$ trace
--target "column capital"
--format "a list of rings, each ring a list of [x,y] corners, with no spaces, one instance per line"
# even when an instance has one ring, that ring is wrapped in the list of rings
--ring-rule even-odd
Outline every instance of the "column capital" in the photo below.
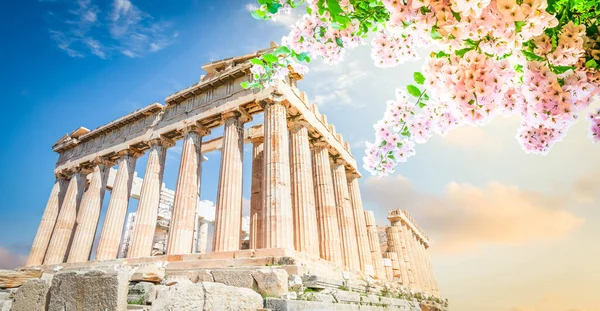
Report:
[[[175,146],[175,142],[172,140],[163,136],[160,136],[160,137],[149,140],[148,143],[151,146],[158,146],[156,145],[162,146],[167,149],[172,147]]]
[[[127,156],[134,158],[138,158],[142,156],[143,154],[144,153],[137,150],[131,149],[125,149],[118,152],[116,153],[120,156],[118,157],[121,158]]]
[[[183,135],[187,135],[189,133],[193,133],[191,132],[197,133],[202,137],[208,135],[212,132],[208,128],[198,123],[193,123],[195,124],[190,124],[184,127],[181,131]]]
[[[332,165],[333,166],[344,166],[346,163],[346,161],[340,157],[336,156],[337,157],[330,157],[330,162]]]
[[[357,171],[347,171],[346,175],[348,180],[349,181],[353,181],[353,180],[361,178],[363,176]]]
[[[260,136],[258,137],[253,137],[249,140],[254,144],[257,144],[264,143],[264,136]]]
[[[330,147],[330,145],[325,141],[323,137],[318,137],[320,138],[315,138],[310,140],[311,149],[324,148],[329,149]]]
[[[115,161],[108,159],[110,158],[100,157],[96,157],[92,160],[92,164],[95,165],[103,165],[107,167],[111,167],[115,165],[116,164]]]
[[[288,121],[288,126],[289,130],[293,131],[297,131],[302,128],[304,127],[308,129],[310,126],[310,125],[306,120],[299,118],[296,115],[295,117],[289,118]]]
[[[235,118],[239,119],[242,123],[246,123],[247,122],[252,121],[253,118],[247,110],[241,107],[236,108],[222,113],[222,120],[225,121],[231,118]]]
[[[267,102],[267,104],[274,103],[281,103],[285,100],[285,96],[283,94],[275,92],[272,92],[269,96],[270,102]]]

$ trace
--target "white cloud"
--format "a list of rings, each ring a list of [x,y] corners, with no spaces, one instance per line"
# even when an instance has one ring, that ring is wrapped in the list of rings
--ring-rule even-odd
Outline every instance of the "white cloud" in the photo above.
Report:
[[[0,246],[0,269],[13,269],[23,267],[27,260],[27,256],[13,253],[8,249]]]
[[[93,4],[91,0],[77,0],[72,8],[63,13],[47,12],[52,22],[50,33],[52,39],[57,43],[58,47],[72,57],[82,57],[91,54],[104,59],[116,54],[120,54],[130,57],[141,57],[151,52],[157,52],[172,44],[178,33],[170,31],[171,23],[164,21],[157,20],[147,13],[141,10],[129,0],[113,0],[111,12],[101,12],[97,5]]]
[[[311,79],[324,82],[312,84],[315,90],[311,93],[315,94],[314,99],[315,104],[322,106],[329,105],[331,106],[360,107],[364,104],[353,101],[352,97],[348,92],[368,76],[367,71],[361,67],[361,62],[357,61],[350,62],[346,67],[327,65],[329,64],[320,63],[311,67]]]
[[[482,187],[478,187],[464,183],[450,182],[442,194],[434,195],[423,193],[414,189],[410,181],[402,176],[382,178],[371,177],[366,180],[363,193],[365,200],[377,207],[376,211],[378,215],[386,215],[388,210],[400,208],[407,209],[420,226],[428,233],[433,243],[432,251],[458,253],[474,251],[489,245],[521,245],[535,242],[552,240],[566,236],[581,225],[584,220],[570,212],[569,207],[570,202],[567,196],[551,195],[526,190],[496,182],[490,182]]]

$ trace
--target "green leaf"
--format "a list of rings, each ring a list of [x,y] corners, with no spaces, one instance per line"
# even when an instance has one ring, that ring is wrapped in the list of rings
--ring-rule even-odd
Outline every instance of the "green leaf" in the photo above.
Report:
[[[514,23],[515,25],[515,29],[518,34],[520,32],[522,28],[526,23],[525,21],[516,21]]]
[[[422,102],[424,101],[419,101],[418,104],[419,107],[422,108],[426,107],[427,106],[426,103]]]
[[[544,58],[533,53],[525,50],[522,50],[523,55],[525,56],[528,61],[536,60],[537,61],[545,61],[545,59]]]
[[[591,60],[588,60],[585,64],[586,67],[589,68],[596,69],[598,65],[596,61],[593,59],[589,59]]]
[[[249,60],[252,64],[261,65],[261,66],[265,64],[264,63],[261,59],[257,58],[254,58]]]
[[[331,14],[332,18],[333,18],[343,12],[343,11],[338,1],[339,0],[326,0],[328,9]]]
[[[245,89],[251,88],[250,87],[250,83],[247,81],[245,81],[241,83],[241,87]]]
[[[429,7],[423,6],[421,8],[420,6],[420,11],[422,15],[426,15],[428,13],[432,11],[428,8]]]
[[[336,38],[335,41],[336,39],[336,44],[340,47],[344,47],[343,40],[340,38]]]
[[[416,83],[420,85],[423,85],[425,81],[425,78],[422,73],[418,72],[415,72],[413,76]]]
[[[450,56],[450,54],[446,53],[443,51],[439,51],[439,52],[435,54],[436,59],[437,58],[441,58]]]
[[[455,12],[451,10],[453,16],[459,23],[461,20],[461,18],[460,13],[456,12]]]
[[[442,35],[437,31],[438,27],[436,26],[434,26],[431,31],[431,36],[434,40],[438,40],[442,38]]]
[[[276,49],[273,53],[273,54],[277,56],[282,55],[286,55],[291,53],[290,49],[288,47],[284,46],[280,46],[280,47]]]
[[[272,14],[276,14],[278,11],[282,6],[282,5],[276,2],[272,2],[267,4],[267,11]]]
[[[466,48],[455,51],[455,55],[462,57],[469,51],[473,50],[475,48],[473,47],[469,47],[471,48]]]
[[[255,10],[257,11],[252,11],[251,14],[253,18],[261,20],[264,20],[266,15],[262,10]]]
[[[421,94],[421,92],[419,88],[413,85],[408,85],[407,88],[408,93],[413,96],[415,97],[419,97]]]
[[[303,53],[299,53],[296,57],[297,60],[301,62],[306,61],[307,63],[310,62],[310,59],[307,52],[301,52]]]
[[[306,6],[306,11],[308,15],[312,15],[312,9],[308,6]]]
[[[476,100],[472,99],[468,102],[469,105],[473,105],[475,101]]]
[[[278,61],[278,57],[272,54],[264,54],[262,57],[263,60],[269,64],[274,63]]]
[[[561,74],[569,70],[574,70],[575,68],[575,66],[552,66],[551,68],[553,72],[557,74]]]

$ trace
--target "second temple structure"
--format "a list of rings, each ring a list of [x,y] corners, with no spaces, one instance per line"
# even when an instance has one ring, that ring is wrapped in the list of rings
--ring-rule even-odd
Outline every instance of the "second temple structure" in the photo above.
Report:
[[[439,291],[427,250],[429,243],[427,236],[405,210],[396,210],[389,213],[390,226],[386,229],[387,250],[381,251],[373,212],[364,210],[358,181],[361,176],[347,142],[298,88],[296,82],[304,77],[292,71],[287,79],[262,90],[243,89],[240,84],[251,79],[249,59],[273,49],[217,61],[201,66],[206,72],[199,82],[166,98],[164,104],[154,103],[93,130],[80,128],[59,139],[52,148],[59,156],[54,173],[56,178],[26,265],[39,268],[95,266],[119,264],[136,265],[158,261],[169,262],[168,269],[179,270],[233,266],[265,266],[267,258],[292,258],[297,268],[322,273],[349,273],[351,278],[370,278],[397,283],[439,297]],[[197,217],[203,154],[215,150],[221,151],[214,229],[211,252],[200,251],[197,240],[199,228],[204,223]],[[170,219],[164,230],[165,248],[158,252],[155,243],[161,198],[166,151],[179,140],[183,141],[177,181],[168,210]],[[243,145],[252,143],[249,249],[242,249],[242,221]],[[121,250],[137,158],[147,153],[148,159],[138,195],[139,200],[133,224],[128,230],[126,252]],[[98,226],[106,189],[111,191],[103,226]],[[264,114],[264,124],[244,128],[258,114]],[[223,132],[222,138],[202,139],[220,126]],[[107,188],[109,172],[116,166],[113,179]],[[97,231],[99,236],[96,252],[91,254]]]

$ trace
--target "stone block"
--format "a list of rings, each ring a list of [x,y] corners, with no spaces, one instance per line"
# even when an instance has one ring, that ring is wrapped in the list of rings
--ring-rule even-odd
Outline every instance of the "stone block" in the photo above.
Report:
[[[257,290],[261,295],[266,296],[278,297],[287,293],[288,291],[288,274],[285,270],[281,269],[267,268],[260,269],[254,270],[251,274],[255,281]]]
[[[263,257],[259,258],[238,258],[233,260],[233,266],[237,267],[250,266],[270,266],[274,264],[274,258],[272,257]]]
[[[91,271],[84,274],[79,274],[75,272],[67,272],[59,273],[54,276],[50,290],[50,294],[48,306],[48,311],[61,311],[68,310],[72,311],[95,310],[115,310],[119,311],[127,309],[127,299],[129,270],[122,269],[116,272]]]
[[[152,303],[152,310],[155,311],[171,310],[186,311],[191,311],[204,310],[204,287],[200,284],[178,284],[168,287],[167,289],[158,291],[156,299]]]
[[[34,279],[26,282],[21,286],[15,295],[11,311],[44,311],[46,307],[50,286],[46,281],[39,279]]]
[[[242,250],[234,251],[234,255],[233,257],[234,259],[247,258],[251,258],[255,257],[255,250],[253,249],[248,249],[246,250]]]
[[[229,268],[234,266],[234,259],[205,259],[197,261],[185,261],[169,263],[167,270],[167,275],[170,270],[181,270],[204,269]]]
[[[234,251],[229,251],[225,252],[215,252],[202,254],[200,255],[200,259],[233,259],[234,257]]]
[[[39,279],[42,275],[42,270],[25,270],[21,271],[5,270],[0,270],[0,288],[14,288],[19,287],[27,281],[31,279]]]
[[[204,310],[208,311],[211,310],[229,310],[250,311],[254,311],[259,308],[263,308],[263,298],[257,293],[251,289],[228,286],[217,283],[205,282],[200,284],[204,287],[205,301]]]
[[[222,283],[226,285],[238,287],[250,288],[254,288],[254,279],[251,270],[212,270],[211,273],[214,279],[214,282]]]
[[[0,311],[10,311],[12,306],[13,301],[10,299],[6,299],[4,300],[0,300]]]
[[[131,277],[131,281],[140,281],[156,283],[161,283],[165,276],[165,268],[161,266],[155,265],[149,265],[147,266],[142,266],[135,269]]]
[[[257,257],[276,257],[289,256],[293,256],[295,252],[287,249],[279,248],[263,248],[261,249],[256,249],[254,253],[256,258]]]
[[[198,273],[197,271],[183,270],[169,270],[168,275],[165,277],[170,280],[172,278],[186,278],[190,280],[191,282],[196,283],[199,281],[198,277]]]
[[[168,287],[164,285],[156,285],[147,293],[146,297],[146,301],[148,304],[152,304],[156,299],[159,293],[162,291],[168,290]]]
[[[147,304],[149,295],[153,290],[156,285],[150,282],[139,282],[131,287],[128,293],[128,297],[127,298],[128,304]]]
[[[201,270],[197,272],[197,277],[198,281],[196,282],[215,282],[214,279],[213,275],[207,270]]]
[[[346,303],[359,304],[361,300],[361,295],[357,292],[353,292],[341,290],[336,290],[338,291],[332,291],[332,294],[335,299],[340,303]]]

